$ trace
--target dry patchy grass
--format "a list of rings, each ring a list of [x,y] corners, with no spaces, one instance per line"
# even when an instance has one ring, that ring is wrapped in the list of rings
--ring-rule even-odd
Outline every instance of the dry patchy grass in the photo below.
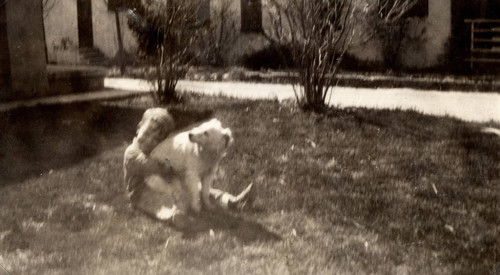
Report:
[[[152,103],[142,99],[115,102],[29,108],[3,114],[1,119],[0,206],[0,274],[121,274],[332,274],[345,273],[408,274],[488,274],[500,261],[500,140],[478,133],[479,126],[448,118],[437,118],[412,112],[361,109],[333,110],[324,115],[299,112],[293,104],[270,101],[251,101],[212,97],[190,96],[185,104],[171,107],[183,126],[210,115],[209,110],[234,131],[235,145],[222,163],[216,186],[235,193],[252,181],[256,184],[258,196],[254,206],[236,214],[203,214],[196,228],[182,232],[132,211],[127,204],[122,177],[122,153],[132,138],[141,114]]]

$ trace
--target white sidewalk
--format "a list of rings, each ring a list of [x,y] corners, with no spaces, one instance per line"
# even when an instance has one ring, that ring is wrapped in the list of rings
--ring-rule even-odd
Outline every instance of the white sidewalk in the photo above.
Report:
[[[500,123],[500,93],[456,92],[452,91],[446,92],[397,88],[393,89],[376,89],[341,87],[336,87],[334,91],[330,105],[342,107],[367,107],[365,108],[416,110],[428,114],[441,116],[446,115],[468,121],[481,122],[495,121]],[[0,103],[0,112],[6,111],[20,107],[29,107],[41,104],[54,104],[89,101],[117,99],[146,94],[150,92],[150,86],[145,80],[112,78],[106,78],[104,87],[115,89],[85,93],[55,96],[19,101]],[[189,91],[211,95],[222,95],[240,98],[257,99],[276,99],[281,100],[294,98],[294,93],[291,85],[236,82],[209,82],[180,80],[177,88],[182,91]]]
[[[369,108],[415,110],[428,114],[441,116],[446,115],[462,119],[467,121],[484,122],[492,120],[500,123],[500,93],[457,92],[453,91],[444,92],[401,88],[389,89],[385,88],[377,89],[342,87],[334,88],[330,105],[342,107],[365,107]],[[211,95],[222,95],[240,98],[257,99],[271,99],[275,98],[279,100],[294,98],[294,93],[291,85],[236,82],[209,82],[180,80],[177,88],[182,91],[189,91]],[[123,90],[142,92],[149,92],[150,86],[146,81],[133,79],[107,78],[105,82],[105,87]]]

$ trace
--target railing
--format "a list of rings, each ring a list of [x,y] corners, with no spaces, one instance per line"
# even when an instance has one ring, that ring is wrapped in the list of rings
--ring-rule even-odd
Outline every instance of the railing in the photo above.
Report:
[[[500,20],[496,19],[484,19],[467,19],[464,21],[470,25],[470,57],[465,59],[469,63],[472,70],[476,63],[500,63]]]

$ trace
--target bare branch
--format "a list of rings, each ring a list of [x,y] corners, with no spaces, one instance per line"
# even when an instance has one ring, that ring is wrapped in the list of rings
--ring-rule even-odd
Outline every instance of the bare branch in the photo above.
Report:
[[[177,99],[177,95],[175,91],[175,87],[179,78],[184,74],[186,66],[189,65],[193,58],[192,52],[200,30],[196,18],[198,3],[193,0],[150,0],[143,2],[141,9],[141,14],[135,16],[135,18],[131,23],[132,29],[138,38],[140,52],[155,68],[150,80],[157,85],[154,95],[160,101],[164,103]]]
[[[353,4],[351,0],[269,0],[275,14],[271,14],[273,29],[266,35],[270,41],[289,47],[294,63],[297,67],[298,78],[294,86],[295,96],[300,106],[305,109],[319,110],[324,108],[326,98],[332,87],[337,82],[333,81],[339,64],[350,43],[352,35],[352,18]]]
[[[415,6],[418,0],[377,0],[375,6],[376,12],[379,18],[384,21],[388,23],[393,23],[404,18],[408,11]]]

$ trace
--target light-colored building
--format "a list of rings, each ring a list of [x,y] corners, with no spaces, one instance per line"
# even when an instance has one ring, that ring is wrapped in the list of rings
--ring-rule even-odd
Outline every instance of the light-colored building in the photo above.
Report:
[[[458,67],[467,66],[467,56],[470,52],[470,39],[471,35],[470,26],[466,23],[466,19],[482,18],[493,19],[500,19],[500,2],[496,0],[419,0],[408,16],[408,25],[399,51],[398,62],[403,66],[409,68],[429,68],[452,65]],[[236,64],[241,61],[242,57],[264,48],[269,44],[262,33],[266,33],[271,27],[270,14],[274,13],[269,4],[269,0],[212,0],[210,4],[212,23],[217,24],[217,17],[223,7],[228,5],[231,12],[231,22],[226,24],[234,29],[234,36],[226,50],[224,58],[228,64]],[[375,37],[368,40],[364,37],[354,36],[349,54],[362,61],[373,62],[381,62],[383,58],[381,41]],[[357,6],[360,10],[372,9],[374,0],[356,0]],[[362,21],[356,23],[357,30],[363,32],[362,28],[369,28],[374,26],[364,25]],[[492,45],[479,45],[491,49]],[[365,33],[370,32],[365,29]]]
[[[419,11],[414,12],[414,16],[408,17],[408,27],[402,40],[401,48],[399,54],[399,61],[402,66],[412,68],[425,68],[438,66],[446,56],[449,46],[448,42],[452,33],[452,27],[451,0],[420,0]],[[354,39],[350,53],[361,60],[382,62],[382,42],[375,38],[366,43],[360,43]],[[366,1],[368,6],[370,1]]]
[[[108,0],[46,0],[44,11],[47,54],[49,63],[72,64],[93,62],[100,54],[109,59],[115,58],[122,44],[124,50],[129,53],[135,53],[138,44],[127,23],[127,10],[116,13],[108,8]],[[470,30],[465,22],[466,18],[500,18],[498,0],[420,0],[408,17],[409,22],[398,55],[398,63],[407,68],[428,68],[447,66],[451,63],[458,66],[467,64],[465,61],[470,50]],[[210,24],[215,36],[211,46],[217,45],[216,49],[220,52],[224,65],[241,65],[244,58],[269,46],[270,42],[266,39],[266,35],[272,27],[271,18],[273,11],[268,0],[200,0],[199,17],[210,16]],[[348,54],[361,61],[372,62],[382,62],[383,58],[382,43],[380,39],[355,36]],[[355,0],[360,11],[372,8],[374,0]],[[357,33],[367,33],[370,26],[361,21],[356,23]]]
[[[451,0],[420,0],[420,8],[425,7],[425,11],[410,19],[410,24],[407,34],[407,39],[404,40],[401,51],[401,64],[410,67],[431,67],[437,65],[446,53],[452,29]],[[238,63],[243,56],[264,48],[270,43],[262,33],[268,32],[271,27],[270,16],[273,12],[267,0],[212,0],[211,7],[211,18],[216,19],[222,7],[230,7],[232,23],[236,32],[231,45],[226,52],[225,60],[229,63]],[[361,60],[372,61],[382,61],[381,42],[374,38],[364,42],[365,38],[353,39],[350,53]],[[369,8],[370,0],[356,1],[361,9]],[[211,20],[216,24],[218,20]]]
[[[221,40],[224,63],[227,65],[232,65],[240,63],[243,56],[251,54],[266,47],[270,44],[262,34],[262,30],[268,21],[266,6],[263,6],[261,0],[210,0],[210,15],[212,27],[216,29],[215,35],[219,36],[222,32],[226,32],[223,39]],[[221,26],[221,22],[224,22],[224,26]]]
[[[102,62],[101,58],[112,59],[118,54],[121,44],[123,46],[124,51],[131,53],[135,52],[137,45],[136,41],[127,23],[127,10],[120,11],[116,15],[114,10],[108,10],[108,0],[46,0],[44,8],[44,22],[46,41],[48,59],[49,63],[66,64],[74,64],[97,63]]]

